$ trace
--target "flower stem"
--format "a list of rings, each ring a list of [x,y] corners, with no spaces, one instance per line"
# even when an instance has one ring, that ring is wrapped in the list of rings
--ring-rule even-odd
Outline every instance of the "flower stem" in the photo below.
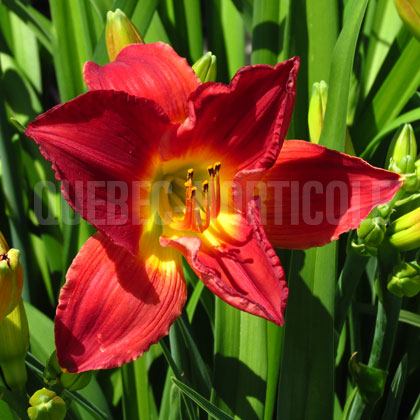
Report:
[[[379,275],[379,288],[380,294],[378,304],[375,331],[370,355],[368,365],[383,370],[388,370],[394,346],[402,298],[397,297],[388,292],[386,287],[388,275],[398,260],[398,256],[395,250],[383,246],[379,251],[378,257],[380,270]],[[375,403],[368,403],[364,401],[359,393],[356,394],[348,419],[353,420],[365,419],[369,418],[375,406]]]

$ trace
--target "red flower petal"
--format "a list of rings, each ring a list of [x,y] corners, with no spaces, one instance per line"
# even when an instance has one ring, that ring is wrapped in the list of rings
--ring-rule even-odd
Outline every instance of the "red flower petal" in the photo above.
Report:
[[[84,68],[84,78],[89,90],[110,90],[123,91],[132,95],[151,99],[160,104],[172,121],[183,122],[188,115],[188,109],[187,100],[191,93],[199,86],[200,82],[194,72],[184,59],[178,56],[169,45],[159,42],[152,44],[134,44],[127,47],[122,50],[115,61],[102,67],[92,62],[87,62]]]
[[[200,86],[192,95],[190,101],[190,116],[179,129],[179,141],[172,148],[172,155],[176,157],[190,155],[211,155],[217,161],[231,160],[235,163],[237,170],[259,168],[267,168],[274,164],[289,126],[295,100],[295,90],[299,59],[294,58],[273,67],[265,65],[248,66],[239,70],[228,87],[219,83],[207,83]]]
[[[145,200],[139,189],[141,185],[135,181],[149,181],[153,179],[153,172],[159,157],[159,141],[175,135],[176,126],[172,125],[158,105],[149,100],[130,96],[123,92],[103,91],[94,91],[81,96],[63,105],[58,106],[40,116],[27,127],[26,134],[37,142],[44,157],[52,162],[58,180],[65,181],[62,186],[64,196],[71,206],[93,225],[111,238],[114,242],[127,248],[136,256],[143,220],[148,217],[148,206],[140,205],[140,200]],[[147,214],[140,214],[142,209]]]
[[[61,366],[72,372],[115,367],[135,359],[167,333],[170,326],[180,314],[186,299],[186,286],[182,277],[181,256],[176,250],[162,249],[157,241],[153,242],[142,238],[143,257],[135,257],[123,248],[115,245],[102,234],[97,233],[85,243],[73,262],[66,276],[67,281],[62,289],[55,322],[55,335],[58,359]]]
[[[172,246],[181,251],[199,277],[212,292],[231,305],[239,309],[269,320],[279,325],[285,324],[283,314],[288,294],[283,270],[276,254],[267,239],[260,221],[259,212],[252,200],[248,205],[248,215],[249,225],[244,217],[237,215],[231,215],[222,219],[218,226],[210,227],[203,241],[196,237],[167,238],[162,236],[160,240],[162,246]]]
[[[302,249],[323,245],[337,238],[342,233],[358,227],[374,207],[390,201],[401,185],[401,177],[394,173],[373,167],[360,159],[330,150],[318,145],[303,141],[291,140],[285,142],[275,165],[267,173],[263,180],[267,182],[267,199],[261,210],[264,225],[270,242],[276,247]]]

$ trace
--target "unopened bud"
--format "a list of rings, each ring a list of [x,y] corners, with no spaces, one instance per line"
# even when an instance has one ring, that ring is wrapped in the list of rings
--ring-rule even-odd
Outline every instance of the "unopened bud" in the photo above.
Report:
[[[79,373],[75,373],[63,372],[60,377],[60,381],[62,386],[72,392],[80,390],[86,387],[89,383],[92,377],[92,372],[90,371]]]
[[[6,383],[12,389],[23,389],[27,380],[27,374],[25,364],[25,360],[29,345],[29,329],[26,314],[22,299],[15,309],[0,322],[0,366],[3,372]]]
[[[408,174],[415,171],[415,167],[414,163],[417,155],[417,146],[414,132],[410,124],[404,124],[399,129],[394,136],[388,151],[387,160],[389,170],[402,174]]]
[[[313,83],[312,95],[309,103],[308,122],[311,143],[312,142],[318,144],[320,139],[326,110],[328,94],[328,84],[324,81]],[[356,156],[350,135],[346,128],[345,147],[344,152],[349,155]]]
[[[309,105],[308,120],[309,129],[310,137],[311,142],[318,144],[321,134],[325,113],[327,101],[328,89],[328,84],[324,81],[313,83],[312,94]]]
[[[360,240],[363,243],[370,246],[379,246],[382,242],[384,238],[386,229],[386,224],[385,220],[381,217],[375,217],[371,218],[368,218],[362,221],[359,228],[357,229],[357,233]]]
[[[210,81],[216,81],[216,56],[209,52],[205,53],[200,59],[195,62],[192,67],[196,74],[203,83]]]
[[[0,232],[0,321],[15,308],[21,298],[23,283],[23,270],[19,261],[20,251],[15,249],[9,249],[3,235]]]
[[[394,267],[392,274],[389,277],[387,287],[390,292],[398,296],[403,297],[403,296],[412,297],[420,292],[420,267],[415,263],[408,263],[404,262]]]
[[[110,61],[114,61],[122,49],[129,45],[137,43],[144,43],[144,42],[139,32],[130,19],[118,8],[115,12],[109,11],[107,15],[107,20],[105,33],[106,45]]]
[[[43,388],[34,393],[29,400],[29,404],[32,406],[27,409],[29,420],[63,420],[66,415],[66,405],[63,399],[54,392],[45,388]]]
[[[420,0],[394,0],[395,5],[399,15],[401,19],[404,23],[409,31],[420,41]]]
[[[420,247],[420,208],[418,208],[400,217],[390,224],[388,231],[390,235],[389,242],[396,248],[401,251],[408,251]]]

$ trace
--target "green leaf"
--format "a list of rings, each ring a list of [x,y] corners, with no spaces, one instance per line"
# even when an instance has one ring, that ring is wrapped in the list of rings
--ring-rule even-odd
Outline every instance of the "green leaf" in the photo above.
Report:
[[[251,60],[252,64],[263,63],[274,65],[276,63],[280,48],[279,44],[280,40],[279,34],[281,29],[278,21],[280,14],[280,2],[277,0],[261,0],[254,3],[252,22],[252,49]]]
[[[311,1],[306,1],[307,28],[309,44],[308,45],[308,93],[310,94],[313,84],[322,80],[329,81],[330,65],[332,60],[334,47],[336,43],[338,35],[338,23],[339,17],[337,0],[319,0],[315,2]]]
[[[245,26],[243,17],[236,7],[234,0],[206,0],[206,22],[208,38],[208,48],[217,58],[217,69],[218,81],[227,82],[233,77],[237,70],[245,65]]]
[[[364,159],[369,159],[371,158],[385,136],[397,129],[401,124],[410,123],[414,122],[420,119],[420,108],[416,108],[405,113],[399,116],[390,123],[379,132],[369,143],[364,150],[359,156]]]
[[[5,401],[0,400],[0,418],[3,420],[15,420],[16,418],[13,414],[10,407],[9,406]]]
[[[354,132],[351,138],[357,138],[358,142],[355,145],[356,151],[361,152],[375,135],[379,131],[394,120],[417,90],[420,84],[420,72],[418,69],[418,64],[420,60],[420,44],[416,39],[412,38],[401,54],[398,59],[393,65],[391,70],[372,100],[366,101],[366,107],[360,111],[360,118],[357,124],[354,128]]]
[[[2,168],[2,174],[1,179],[3,191],[7,201],[10,216],[9,221],[12,239],[10,245],[20,250],[21,254],[20,260],[23,267],[25,278],[29,279],[32,272],[30,268],[30,241],[27,227],[25,205],[22,192],[24,189],[22,183],[20,159],[21,157],[19,143],[12,141],[13,131],[8,119],[5,108],[4,85],[5,81],[0,61],[0,152]],[[25,280],[23,288],[23,298],[30,301],[30,295],[29,282]]]
[[[408,364],[407,355],[404,355],[397,369],[392,382],[391,387],[383,414],[382,420],[398,420],[398,415],[406,381],[407,375]]]
[[[173,377],[171,379],[174,384],[184,393],[196,403],[200,407],[213,417],[216,420],[233,420],[233,418],[221,410],[184,383],[180,381]]]
[[[200,0],[183,0],[183,9],[185,16],[187,36],[187,39],[189,47],[190,57],[193,62],[197,61],[203,54],[203,38],[201,18],[201,13]],[[176,7],[180,7],[181,2],[177,0]]]
[[[196,383],[199,391],[209,395],[212,388],[211,380],[206,366],[200,354],[191,332],[191,328],[184,314],[175,322],[179,325],[182,336],[188,353],[191,366],[192,378],[193,383]]]
[[[333,320],[334,297],[336,273],[336,242],[320,248],[314,248],[307,251],[293,251],[288,278],[289,293],[288,304],[286,308],[285,334],[278,394],[277,419],[303,419],[308,418],[325,419],[333,417],[334,397],[335,338]]]
[[[50,20],[48,19],[30,5],[25,4],[20,0],[3,0],[3,3],[18,16],[25,22],[27,23],[39,40],[47,50],[51,53],[52,51],[52,26]]]
[[[46,362],[55,348],[54,337],[54,326],[53,321],[35,307],[28,302],[24,302],[25,308],[27,315],[30,334],[31,351],[34,356],[41,361]]]
[[[53,56],[61,102],[65,102],[84,92],[85,88],[82,75],[82,67],[87,58],[86,48],[84,43],[83,34],[80,17],[77,10],[68,2],[64,2],[60,0],[49,0],[50,8],[54,30],[53,47]]]
[[[413,326],[420,328],[420,315],[406,310],[401,310],[399,316],[399,321],[402,322],[406,323]]]
[[[328,100],[326,109],[324,122],[319,143],[332,149],[340,151],[344,150],[346,131],[347,108],[348,104],[350,83],[357,40],[368,1],[369,0],[353,1],[351,11],[340,34],[334,49],[331,66],[329,84]]]
[[[15,14],[11,14],[11,29],[13,37],[13,47],[14,57],[18,65],[22,70],[35,88],[37,92],[41,92],[41,67],[37,40],[31,28]]]
[[[383,394],[388,372],[374,367],[368,366],[362,363],[357,362],[356,357],[357,353],[354,353],[349,362],[349,369],[354,382],[357,386],[359,393],[365,402],[372,404],[381,398]]]
[[[147,366],[147,356],[145,353],[143,356],[132,362],[124,365],[121,367],[121,371],[123,392],[123,411],[124,419],[130,420],[134,420],[138,418],[144,420],[152,420],[152,413],[151,404],[154,403],[152,390],[149,385]]]
[[[211,401],[220,408],[239,418],[262,418],[264,414],[265,392],[266,388],[268,355],[267,344],[267,321],[263,319],[236,309],[217,298],[216,304],[214,359],[214,368],[213,391]]]
[[[165,342],[163,338],[159,343],[163,352],[163,354],[170,368],[180,382],[183,380],[183,374],[181,374],[180,368],[177,363],[174,359]],[[179,341],[179,337],[175,329],[172,337],[174,337],[171,342],[171,351],[173,352],[175,357],[179,359],[179,355],[183,356],[182,355],[179,347],[177,341]],[[184,397],[185,406],[189,420],[197,420],[197,415],[191,402],[188,398]],[[174,329],[173,325],[170,332]],[[180,412],[182,412],[182,406],[181,408]]]
[[[370,90],[392,44],[402,26],[402,22],[397,13],[395,6],[392,1],[386,0],[379,0],[376,4],[373,1],[370,6],[375,9],[371,28],[368,35],[368,46],[366,56],[363,65],[363,96],[366,97]]]
[[[133,14],[132,19],[133,22],[139,31],[142,36],[146,34],[151,23],[159,2],[158,0],[144,0],[139,2]],[[160,41],[164,41],[163,39]]]

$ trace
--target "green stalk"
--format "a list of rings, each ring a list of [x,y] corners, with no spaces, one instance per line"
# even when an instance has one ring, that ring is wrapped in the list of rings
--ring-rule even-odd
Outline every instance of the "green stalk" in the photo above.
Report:
[[[380,297],[378,303],[375,331],[370,355],[368,365],[369,366],[387,371],[389,366],[394,347],[402,299],[391,294],[387,289],[387,280],[388,274],[392,271],[393,265],[397,263],[398,256],[394,250],[389,248],[381,248],[378,258],[380,266],[379,281]],[[367,404],[361,397],[358,392],[349,412],[348,420],[356,420],[369,418],[376,404]]]

